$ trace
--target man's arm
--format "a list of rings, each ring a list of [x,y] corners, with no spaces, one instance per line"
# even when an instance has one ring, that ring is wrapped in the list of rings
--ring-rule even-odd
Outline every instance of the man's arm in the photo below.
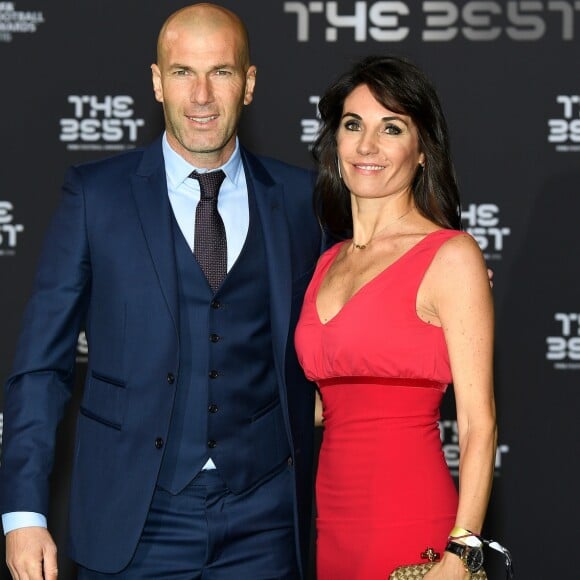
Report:
[[[56,430],[72,393],[77,339],[84,320],[90,287],[90,265],[86,230],[83,187],[76,173],[73,169],[68,175],[63,190],[63,198],[48,230],[36,276],[34,291],[26,309],[12,375],[6,383],[4,394],[4,425],[2,459],[0,467],[0,498],[6,535],[7,564],[14,579],[56,578],[56,547],[47,529],[43,514],[48,513],[49,491],[48,481],[53,462]]]

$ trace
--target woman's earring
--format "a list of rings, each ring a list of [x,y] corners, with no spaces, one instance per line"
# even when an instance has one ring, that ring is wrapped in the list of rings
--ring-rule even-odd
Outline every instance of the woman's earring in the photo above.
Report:
[[[339,177],[342,181],[342,176],[340,162],[338,156],[337,157],[337,161],[336,159],[337,165],[337,166]]]

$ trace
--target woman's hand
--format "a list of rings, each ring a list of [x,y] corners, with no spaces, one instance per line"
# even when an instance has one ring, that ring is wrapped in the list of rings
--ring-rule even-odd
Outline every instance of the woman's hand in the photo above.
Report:
[[[445,553],[440,561],[424,576],[424,580],[470,580],[471,575],[466,569],[461,559],[453,554]]]

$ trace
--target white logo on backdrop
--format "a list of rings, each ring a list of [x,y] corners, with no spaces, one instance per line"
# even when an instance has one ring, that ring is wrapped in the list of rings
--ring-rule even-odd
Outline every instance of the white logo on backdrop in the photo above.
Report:
[[[144,119],[135,117],[133,97],[126,95],[108,95],[101,97],[94,95],[69,95],[67,99],[72,108],[72,116],[60,119],[60,141],[67,144],[67,150],[108,150],[113,151],[135,148],[138,137],[139,129],[145,125]]]
[[[548,142],[555,144],[556,151],[563,152],[580,152],[580,95],[559,95],[555,98],[559,109],[558,117],[549,119],[548,124],[549,129]]]
[[[452,475],[457,476],[459,469],[459,460],[460,456],[458,428],[456,420],[440,420],[439,425],[440,433],[445,459]],[[496,450],[494,470],[495,477],[501,474],[502,464],[505,456],[510,450],[509,446],[504,444],[498,444]]]
[[[557,330],[555,335],[546,337],[546,342],[547,346],[546,359],[553,362],[554,368],[558,370],[576,370],[580,369],[580,313],[573,312],[573,313],[557,312],[553,315],[557,325]]]
[[[309,96],[309,103],[315,106],[315,118],[305,118],[301,119],[301,127],[302,131],[301,136],[301,142],[311,144],[316,140],[320,126],[320,118],[318,110],[318,105],[320,98],[319,96]]]
[[[11,42],[14,38],[13,34],[33,34],[37,32],[38,26],[44,22],[44,17],[42,11],[29,11],[17,10],[14,2],[0,2],[0,42]]]
[[[511,234],[511,228],[501,225],[498,217],[500,210],[496,204],[486,203],[488,204],[469,204],[466,209],[462,210],[462,219],[465,225],[465,230],[473,236],[478,243],[487,261],[488,260],[497,260],[502,259],[505,238]]]
[[[76,362],[82,364],[86,364],[88,361],[88,343],[86,337],[85,331],[81,331],[78,337],[77,343],[76,356]]]
[[[14,205],[9,201],[0,201],[0,256],[7,255],[14,255],[16,252],[19,236],[24,230],[24,225],[18,223],[14,223],[13,213]]]
[[[327,42],[336,42],[340,33],[345,40],[351,38],[356,42],[366,42],[371,39],[380,42],[397,42],[405,40],[412,32],[410,25],[412,11],[420,11],[421,20],[420,39],[426,42],[447,42],[459,39],[477,42],[493,41],[501,37],[516,41],[538,41],[548,33],[566,41],[575,40],[575,16],[580,10],[580,1],[538,1],[523,2],[514,0],[505,2],[472,0],[466,2],[450,1],[426,1],[422,2],[382,1],[373,2],[359,1],[352,3],[332,1],[284,2],[284,12],[295,16],[296,25],[296,37],[299,42],[307,42],[314,38],[323,38]]]

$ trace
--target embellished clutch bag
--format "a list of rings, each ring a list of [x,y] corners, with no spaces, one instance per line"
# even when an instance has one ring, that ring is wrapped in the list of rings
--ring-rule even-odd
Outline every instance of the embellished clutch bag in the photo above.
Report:
[[[421,580],[433,566],[436,562],[430,562],[428,563],[424,563],[400,566],[395,569],[389,576],[389,580]],[[476,572],[471,572],[471,580],[487,580],[487,576],[482,567]]]
[[[504,556],[507,580],[513,579],[514,575],[512,560],[509,550],[494,540],[488,540],[467,530],[458,527],[454,527],[449,537],[445,550],[459,557],[470,575],[470,580],[487,580],[487,576],[483,568],[484,556],[483,547],[488,547],[500,553]],[[420,559],[427,559],[428,563],[422,563],[399,566],[389,575],[389,580],[421,580],[435,564],[441,555],[432,548],[428,547],[420,555]],[[466,543],[457,543],[457,539],[464,539]]]
[[[422,564],[410,564],[403,566],[394,569],[389,577],[389,580],[420,580],[435,565],[435,561],[439,559],[440,555],[431,548],[427,547],[421,554],[421,558],[430,560]],[[487,580],[487,576],[483,569],[483,554],[481,547],[472,548],[458,544],[457,545],[470,551],[467,561],[465,553],[457,554],[462,560],[471,575],[471,580]],[[450,549],[448,544],[447,549]]]

